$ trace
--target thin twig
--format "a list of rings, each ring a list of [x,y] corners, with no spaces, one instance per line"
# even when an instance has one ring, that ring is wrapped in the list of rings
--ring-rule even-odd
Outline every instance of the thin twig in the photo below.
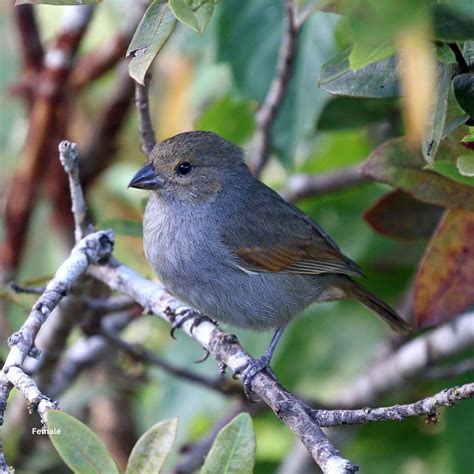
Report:
[[[76,144],[64,140],[59,145],[59,152],[60,160],[69,178],[72,206],[72,212],[74,217],[75,227],[75,234],[76,242],[83,238],[86,234],[92,230],[91,223],[87,215],[87,207],[80,183],[79,173],[77,148]]]
[[[279,193],[288,201],[293,202],[331,192],[347,188],[363,183],[370,182],[370,178],[361,173],[361,168],[358,164],[353,166],[316,175],[306,175],[302,174],[291,177],[286,187]]]
[[[8,285],[9,288],[16,293],[30,294],[34,294],[38,295],[42,294],[45,290],[46,287],[24,286],[21,285],[15,282],[10,282]]]
[[[256,115],[257,130],[256,135],[256,147],[254,153],[251,158],[249,165],[255,176],[259,176],[263,168],[268,161],[271,148],[271,139],[272,127],[277,116],[286,93],[291,76],[292,68],[296,55],[298,30],[295,20],[295,8],[293,0],[284,0],[285,20],[284,31],[280,47],[277,67],[276,72],[263,103]]]
[[[469,71],[469,66],[466,61],[462,52],[457,43],[447,43],[448,47],[452,50],[455,56],[456,60],[458,64],[460,73],[468,73]]]
[[[140,345],[130,343],[121,338],[116,333],[107,330],[103,328],[100,333],[108,342],[126,353],[135,360],[156,366],[162,369],[166,372],[183,380],[191,382],[216,391],[224,395],[243,395],[242,388],[236,384],[223,377],[211,378],[201,375],[184,368],[177,367]]]
[[[436,415],[436,410],[440,407],[450,407],[457,403],[458,401],[474,397],[474,382],[457,387],[453,387],[442,391],[436,394],[410,404],[398,405],[376,408],[365,408],[357,410],[314,410],[313,415],[320,426],[325,427],[353,424],[363,424],[376,421],[382,421],[395,420],[400,421],[407,417],[418,416],[426,416],[433,421],[437,420]]]
[[[128,46],[146,9],[151,0],[136,0],[129,8],[132,10],[127,17],[126,23],[121,31],[115,37],[94,49],[93,51],[79,58],[71,73],[69,82],[71,88],[77,91],[98,78],[111,69],[124,58]]]
[[[151,75],[147,73],[144,80],[144,86],[136,82],[135,87],[135,101],[138,115],[139,125],[139,130],[141,141],[141,150],[148,158],[156,143],[155,133],[153,127],[150,114],[149,99],[149,86]]]

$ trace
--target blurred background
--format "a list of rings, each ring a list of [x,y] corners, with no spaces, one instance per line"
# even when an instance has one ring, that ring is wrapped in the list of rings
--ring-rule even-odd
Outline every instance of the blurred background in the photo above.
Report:
[[[2,284],[1,355],[6,356],[6,338],[22,324],[36,296],[13,293],[5,284],[12,279],[23,285],[43,286],[68,254],[74,239],[67,184],[57,158],[57,137],[77,142],[82,161],[81,170],[91,214],[98,227],[117,230],[115,256],[144,276],[155,278],[144,258],[140,225],[147,194],[126,186],[145,159],[141,152],[136,113],[133,101],[134,87],[123,58],[96,77],[87,76],[87,65],[121,35],[126,47],[143,11],[142,1],[106,0],[98,6],[81,42],[69,80],[74,84],[51,99],[61,102],[53,112],[61,117],[44,133],[54,138],[38,145],[27,139],[31,110],[30,92],[35,85],[34,60],[27,64],[18,31],[21,22],[10,1],[0,3],[0,138],[1,160],[0,196],[2,208],[20,205],[29,198],[21,223],[16,221],[15,248],[2,247],[4,262]],[[158,140],[186,130],[212,130],[251,152],[255,128],[255,113],[273,79],[280,44],[283,7],[275,0],[221,0],[205,32],[201,36],[179,23],[153,65],[150,93],[152,117]],[[273,129],[273,154],[261,178],[275,190],[286,193],[289,185],[297,174],[321,174],[363,163],[373,149],[389,138],[403,134],[399,99],[355,99],[331,96],[317,85],[322,65],[350,44],[352,35],[348,18],[326,11],[317,11],[306,20],[298,39],[298,53],[289,89]],[[81,418],[103,439],[118,459],[125,459],[136,438],[158,420],[179,416],[178,441],[165,471],[170,473],[180,458],[179,446],[201,439],[219,418],[235,406],[235,399],[177,378],[160,369],[133,360],[111,347],[96,361],[83,369],[58,398],[63,409]],[[287,330],[272,364],[283,386],[305,398],[330,404],[388,348],[401,344],[378,319],[354,301],[312,306]],[[418,418],[333,430],[331,435],[343,453],[370,473],[464,473],[473,472],[474,403],[470,401],[443,411],[436,425]],[[367,287],[395,307],[410,308],[410,289],[428,238],[400,241],[376,233],[363,218],[364,212],[391,188],[362,178],[349,187],[297,200],[297,205],[317,221],[352,259],[358,262],[368,276]],[[21,397],[15,392],[15,409],[8,411],[5,444],[7,459],[22,473],[69,473],[45,438],[31,435],[29,425],[40,421],[29,419]],[[201,347],[180,333],[176,341],[170,338],[168,325],[155,316],[136,317],[123,334],[124,339],[140,343],[172,363],[212,377],[217,374],[217,363],[211,358],[199,366],[192,363],[202,355]],[[254,416],[257,444],[256,474],[283,472],[282,463],[294,452],[295,436],[269,411]],[[467,382],[472,376],[466,375],[432,380],[422,377],[378,398],[376,404],[414,400],[444,387]],[[48,48],[61,31],[64,7],[37,5],[33,8],[44,47]],[[237,334],[243,345],[254,355],[262,354],[271,336],[226,328]],[[69,348],[88,338],[88,327],[74,326],[65,343]],[[457,355],[450,363],[473,355],[473,350]],[[2,241],[8,233],[2,218]],[[15,196],[9,195],[9,186],[15,186]]]

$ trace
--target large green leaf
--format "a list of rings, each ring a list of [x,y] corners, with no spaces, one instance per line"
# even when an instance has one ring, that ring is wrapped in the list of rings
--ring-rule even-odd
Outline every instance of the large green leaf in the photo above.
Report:
[[[255,461],[255,457],[256,441],[251,418],[248,413],[241,413],[222,429],[216,437],[203,466],[200,474],[252,474]]]
[[[135,445],[130,455],[127,465],[126,474],[158,474],[161,470],[167,457],[173,446],[176,436],[178,421],[177,417],[157,423],[153,426],[142,435]]]
[[[344,130],[364,127],[370,124],[386,120],[389,116],[398,115],[399,111],[397,101],[393,99],[379,99],[357,98],[337,96],[328,102],[319,118],[317,126],[317,130]]]
[[[445,124],[448,105],[448,97],[450,88],[452,68],[451,64],[442,63],[438,63],[437,68],[436,90],[433,98],[433,102],[429,114],[426,128],[426,132],[422,142],[422,152],[423,156],[428,163],[432,163],[434,159],[445,128]]]
[[[152,62],[173,31],[176,21],[175,17],[169,6],[168,2],[164,2],[161,0],[153,0],[144,15],[134,35],[126,53],[127,57],[133,54],[129,64],[129,75],[138,82],[143,84],[145,76]]]
[[[379,44],[372,45],[374,44],[355,43],[349,57],[349,62],[351,70],[354,72],[368,65],[386,58],[394,54],[396,50],[395,44],[392,40],[388,40]]]
[[[181,22],[197,32],[202,34],[204,31],[212,16],[214,9],[215,0],[169,0],[169,4],[176,18]]]
[[[255,127],[254,111],[250,100],[239,99],[231,94],[228,94],[209,105],[195,123],[195,129],[213,131],[218,134],[234,143],[240,144],[245,140],[251,137]]]
[[[374,179],[391,185],[412,195],[418,200],[450,208],[461,208],[474,211],[474,188],[468,185],[456,182],[435,172],[423,168],[426,163],[421,154],[410,151],[406,144],[406,140],[402,137],[388,141],[373,151],[364,165],[363,171]],[[455,160],[459,145],[454,145],[446,140],[440,144],[438,155],[440,160]]]
[[[80,421],[64,412],[57,410],[50,410],[47,414],[47,426],[50,431],[49,436],[53,445],[61,457],[73,472],[77,474],[114,474],[119,472],[115,463],[102,441],[85,425]]]
[[[256,101],[262,104],[276,71],[277,60],[283,28],[283,14],[282,3],[271,0],[263,0],[244,2],[237,0],[227,0],[221,4],[218,26],[218,60],[229,62],[236,88],[244,98]],[[314,124],[328,96],[316,86],[315,80],[322,64],[335,52],[333,30],[338,18],[332,14],[318,12],[310,17],[300,30],[298,41],[298,53],[286,95],[272,131],[272,139],[279,158],[287,164],[293,158],[296,146],[302,144],[303,140],[311,135],[314,129]]]
[[[389,57],[373,63],[354,72],[350,69],[349,58],[352,49],[348,49],[333,58],[322,66],[319,84],[325,90],[333,94],[346,96],[359,97],[398,97],[400,94],[396,69],[397,64],[395,54]]]
[[[461,41],[474,39],[474,8],[472,0],[456,0],[452,1],[435,4],[431,6],[433,20],[434,34],[437,39],[448,41]]]

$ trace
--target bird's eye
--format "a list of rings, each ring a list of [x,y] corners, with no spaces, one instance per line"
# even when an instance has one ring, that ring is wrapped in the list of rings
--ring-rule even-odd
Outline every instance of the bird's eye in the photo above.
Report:
[[[189,162],[186,161],[179,163],[176,168],[176,171],[178,175],[183,176],[189,174],[192,169],[192,164]]]

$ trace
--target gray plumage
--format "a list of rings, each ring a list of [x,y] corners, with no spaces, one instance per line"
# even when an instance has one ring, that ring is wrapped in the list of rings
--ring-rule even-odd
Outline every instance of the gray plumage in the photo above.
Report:
[[[241,150],[229,142],[210,132],[190,132],[181,134],[157,144],[151,156],[151,162],[139,172],[131,182],[131,186],[152,190],[144,215],[144,248],[146,257],[162,282],[176,297],[214,319],[238,327],[262,330],[283,326],[313,302],[355,297],[378,313],[395,329],[405,331],[409,327],[393,310],[351,279],[348,275],[361,275],[359,267],[342,254],[336,244],[316,223],[253,176],[244,162]]]

